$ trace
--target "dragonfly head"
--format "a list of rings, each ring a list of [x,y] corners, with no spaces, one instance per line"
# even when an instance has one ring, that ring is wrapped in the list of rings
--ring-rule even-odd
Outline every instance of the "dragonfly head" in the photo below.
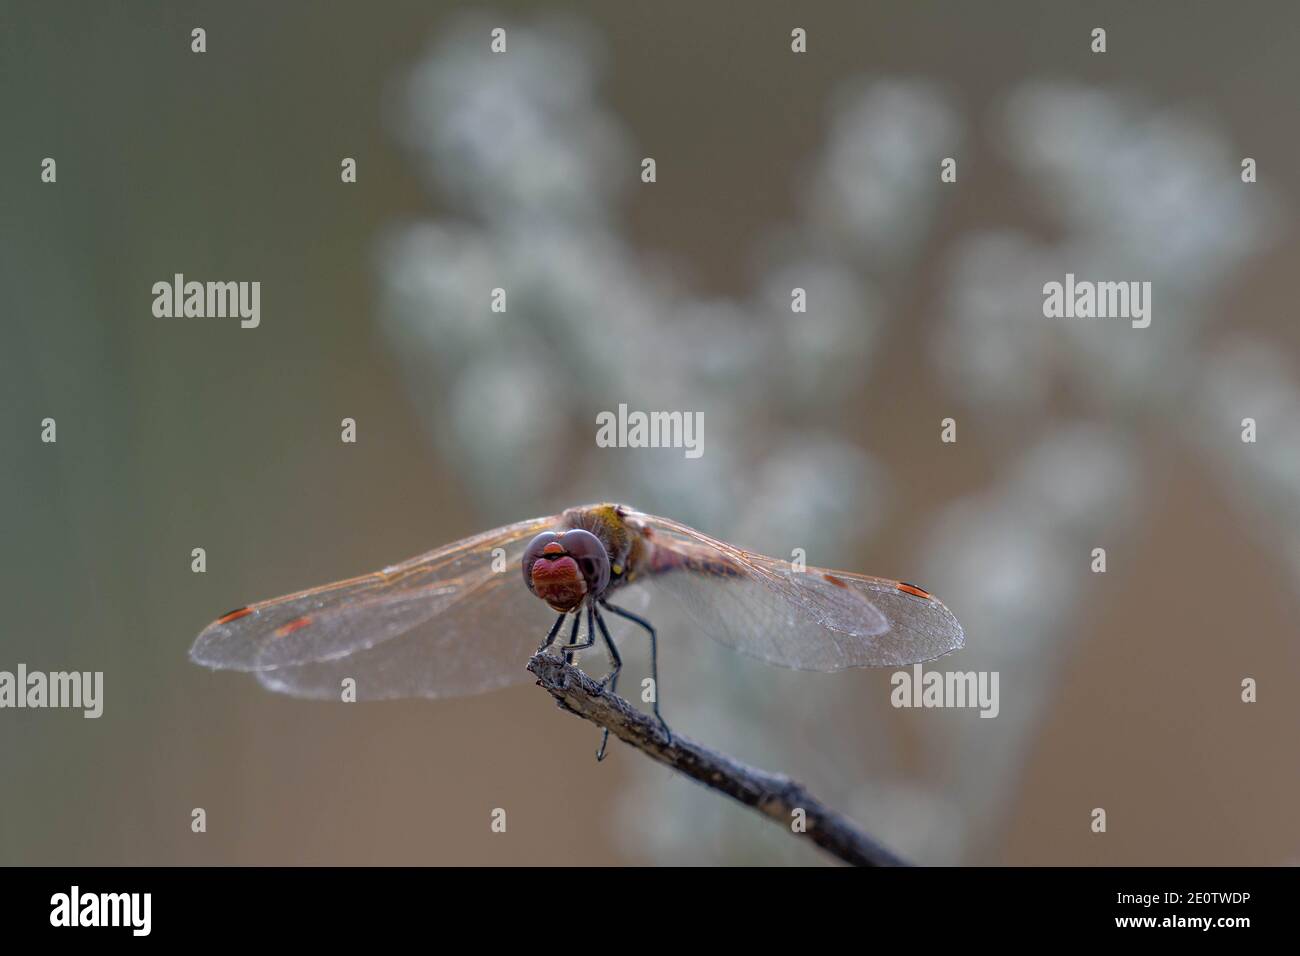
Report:
[[[525,551],[522,563],[523,575],[529,590],[558,612],[568,612],[577,609],[588,595],[599,596],[605,589],[610,579],[610,565],[606,549],[596,536],[585,530],[575,529],[562,533],[544,532],[536,536]]]

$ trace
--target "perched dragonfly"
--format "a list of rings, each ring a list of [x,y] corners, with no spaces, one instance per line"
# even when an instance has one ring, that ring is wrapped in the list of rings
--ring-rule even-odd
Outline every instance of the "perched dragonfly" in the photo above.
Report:
[[[198,636],[190,658],[209,667],[253,671],[267,688],[300,696],[337,698],[343,678],[354,678],[358,698],[437,697],[471,694],[528,679],[523,664],[541,630],[539,600],[558,615],[537,650],[553,645],[569,615],[573,619],[566,643],[558,645],[568,659],[602,639],[612,667],[602,684],[615,693],[622,664],[604,612],[642,628],[650,641],[654,710],[666,735],[672,736],[659,712],[656,630],[647,619],[610,600],[634,585],[675,596],[701,631],[727,645],[771,664],[802,670],[835,671],[854,666],[898,666],[930,660],[964,646],[963,630],[953,614],[926,590],[904,582],[812,567],[805,568],[731,546],[677,522],[614,504],[595,504],[490,530],[371,574],[239,608],[214,621]],[[606,729],[597,757],[603,758],[608,737]],[[578,639],[584,614],[587,636]],[[523,584],[510,571],[521,569]]]

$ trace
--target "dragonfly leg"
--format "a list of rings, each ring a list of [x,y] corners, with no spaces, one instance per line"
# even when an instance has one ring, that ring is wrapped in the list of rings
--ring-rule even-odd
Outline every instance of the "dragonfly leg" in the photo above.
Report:
[[[602,689],[609,683],[611,692],[615,689],[618,676],[621,670],[622,664],[621,658],[613,641],[602,616],[597,611],[594,618],[598,624],[609,654],[611,662],[611,671],[599,684]]]
[[[577,642],[577,637],[582,615],[580,611],[575,614],[568,644],[562,646],[566,664],[573,664],[574,651],[591,647],[594,643],[594,632],[592,628],[589,614],[587,639],[583,642]]]
[[[607,686],[610,693],[616,693],[618,680],[622,665],[621,658],[612,639],[602,615],[592,604],[591,608],[594,613],[595,620],[599,627],[611,659],[612,668],[610,673],[598,684],[603,691]],[[597,761],[603,760],[606,753],[609,734],[609,729],[604,727],[601,744],[597,753]]]
[[[654,627],[645,619],[633,613],[612,605],[607,601],[601,600],[601,606],[607,610],[633,622],[645,629],[650,636],[651,648],[651,664],[654,693],[652,705],[654,713],[669,742],[672,742],[672,733],[661,714],[659,705],[660,689],[657,667],[657,636]]]
[[[539,646],[535,653],[539,654],[553,643],[564,621],[565,614],[561,613],[545,639]]]
[[[610,635],[610,628],[604,627],[604,619],[599,611],[595,611],[595,622],[601,626],[601,635],[604,639],[604,644],[610,653],[610,671],[604,677],[598,685],[603,690],[607,683],[612,694],[619,683],[619,671],[623,670],[623,658],[619,657],[619,651],[614,644],[614,640]]]

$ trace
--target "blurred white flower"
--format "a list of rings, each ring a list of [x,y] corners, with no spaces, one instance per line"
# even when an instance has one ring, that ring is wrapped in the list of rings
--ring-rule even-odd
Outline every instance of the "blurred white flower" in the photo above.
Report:
[[[580,22],[552,19],[529,29],[508,29],[508,55],[496,55],[489,50],[489,33],[498,24],[476,15],[445,35],[432,54],[418,65],[401,91],[393,110],[395,133],[419,153],[429,182],[490,222],[553,217],[587,220],[601,217],[623,178],[618,171],[628,167],[626,140],[616,119],[593,100],[599,44]]]
[[[826,416],[835,412],[866,379],[873,345],[880,320],[880,305],[870,285],[847,266],[822,258],[778,263],[764,273],[759,292],[761,306],[770,316],[773,333],[767,342],[770,353],[763,375],[763,387],[781,390],[786,403]],[[796,313],[791,310],[792,289],[801,288],[806,292],[806,312]]]
[[[1068,657],[1070,642],[1080,636],[1075,626],[1095,547],[1120,548],[1139,500],[1138,463],[1122,438],[1098,424],[1059,428],[1012,462],[1005,480],[984,493],[946,507],[939,516],[926,550],[927,575],[944,582],[944,599],[962,621],[969,643],[945,667],[962,671],[983,670],[999,672],[1001,707],[997,720],[949,720],[937,786],[962,794],[964,808],[981,826],[967,848],[984,856],[997,845],[1000,826],[1007,821],[1006,795],[1016,790],[1024,757]]]
[[[1185,420],[1187,435],[1212,458],[1239,510],[1250,516],[1257,535],[1280,549],[1294,576],[1300,581],[1300,391],[1293,362],[1268,343],[1256,340],[1240,340],[1208,356],[1197,377],[1198,386],[1188,397],[1193,416]],[[1243,419],[1255,420],[1255,442],[1243,441]]]
[[[940,163],[944,157],[955,157],[961,138],[961,122],[943,95],[928,83],[912,80],[886,79],[847,88],[832,102],[830,139],[814,173],[809,201],[814,225],[846,247],[886,267],[911,255],[930,227],[933,211],[939,199]]]
[[[1108,248],[1116,258],[1163,285],[1167,279],[1204,288],[1219,283],[1273,236],[1278,220],[1269,208],[1267,191],[1240,181],[1240,155],[1234,155],[1217,131],[1185,110],[1153,108],[1134,96],[1066,84],[1028,83],[1016,90],[1006,101],[1002,123],[1005,154],[1036,186],[1043,199],[1068,229]]]

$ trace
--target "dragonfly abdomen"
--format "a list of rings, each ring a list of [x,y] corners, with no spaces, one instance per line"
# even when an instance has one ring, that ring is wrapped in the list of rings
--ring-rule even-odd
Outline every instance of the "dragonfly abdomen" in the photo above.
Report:
[[[657,546],[652,544],[649,559],[645,564],[646,573],[650,575],[660,575],[678,571],[690,571],[716,577],[739,577],[743,574],[738,567],[724,557],[704,551],[690,552]]]

